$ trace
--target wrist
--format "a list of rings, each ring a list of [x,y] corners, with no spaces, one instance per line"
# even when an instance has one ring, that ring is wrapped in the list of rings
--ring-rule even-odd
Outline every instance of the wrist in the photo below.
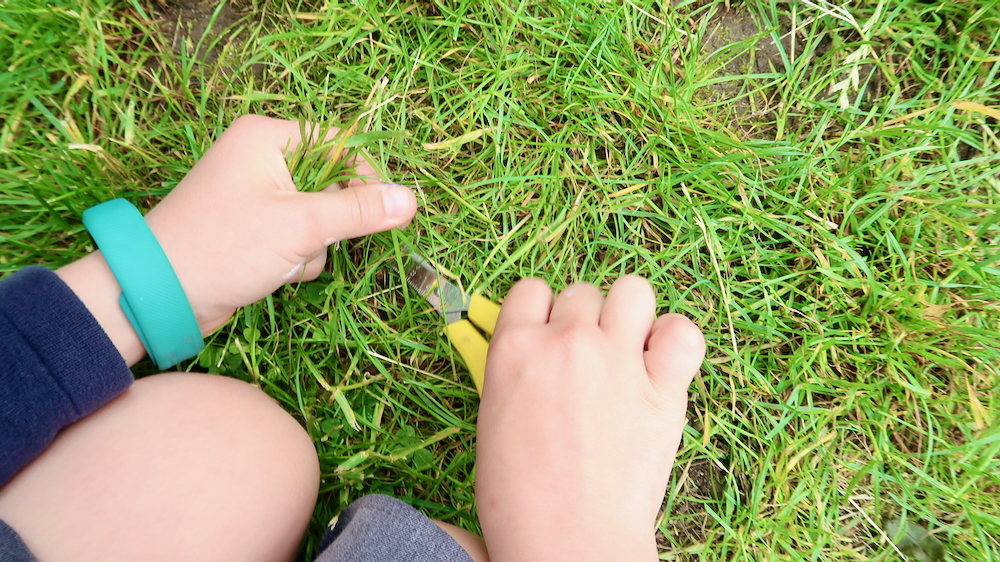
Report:
[[[121,289],[111,270],[100,251],[98,250],[55,271],[60,278],[81,300],[100,325],[128,365],[132,366],[147,355],[140,339],[120,307],[119,300]]]
[[[119,302],[120,308],[146,351],[160,369],[167,369],[198,354],[204,346],[201,327],[173,267],[158,240],[139,210],[127,200],[119,198],[108,201],[87,209],[82,215],[83,223],[99,248],[121,291]]]
[[[203,324],[196,315],[176,272],[157,237],[139,211],[125,199],[115,199],[88,209],[83,215],[83,222],[100,249],[55,272],[77,296],[98,322],[128,365],[132,365],[150,354],[159,368],[166,369],[197,354],[202,347]]]
[[[523,526],[516,523],[498,533],[484,525],[484,534],[491,562],[517,562],[539,560],[558,562],[605,562],[611,560],[626,562],[655,562],[658,558],[655,533],[651,531],[625,527],[620,525],[601,526],[596,530],[585,530],[574,528],[573,522],[567,520],[558,525],[537,525],[535,521]]]

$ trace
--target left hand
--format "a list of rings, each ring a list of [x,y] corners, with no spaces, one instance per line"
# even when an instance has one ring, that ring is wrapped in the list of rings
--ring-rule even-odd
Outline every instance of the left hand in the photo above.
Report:
[[[301,140],[299,123],[251,115],[240,117],[224,132],[174,190],[148,213],[145,219],[167,255],[193,309],[204,335],[223,325],[239,307],[258,301],[285,283],[315,279],[324,267],[327,247],[333,242],[408,225],[416,210],[416,198],[408,188],[383,182],[370,162],[358,161],[356,171],[363,179],[354,180],[344,190],[334,186],[317,193],[298,193],[285,160],[285,153],[294,151]],[[119,287],[99,250],[56,271],[87,306],[130,366],[146,355],[143,346],[118,305]]]
[[[300,141],[299,123],[251,115],[236,119],[174,190],[145,217],[173,266],[205,334],[224,324],[239,307],[253,303],[278,289],[283,283],[315,279],[324,267],[327,247],[337,241],[382,231],[408,224],[417,209],[415,195],[407,188],[384,183],[368,161],[358,162],[357,173],[367,178],[354,180],[346,189],[330,188],[318,193],[298,193],[283,157],[294,150]]]

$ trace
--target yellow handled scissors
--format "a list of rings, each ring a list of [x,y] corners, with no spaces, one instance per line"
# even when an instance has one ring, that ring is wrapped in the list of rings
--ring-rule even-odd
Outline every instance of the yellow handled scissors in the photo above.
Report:
[[[408,284],[439,310],[445,318],[447,323],[446,333],[468,367],[477,391],[481,397],[485,373],[486,359],[489,345],[485,337],[477,330],[476,325],[492,337],[501,306],[478,294],[467,294],[457,286],[442,278],[431,264],[415,253],[411,253],[404,258],[402,273]],[[463,318],[464,313],[468,318]]]

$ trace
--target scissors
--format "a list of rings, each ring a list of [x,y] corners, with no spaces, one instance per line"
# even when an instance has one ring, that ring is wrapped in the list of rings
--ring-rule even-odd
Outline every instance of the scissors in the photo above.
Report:
[[[477,326],[492,337],[501,307],[497,304],[479,294],[468,294],[454,284],[442,278],[432,264],[414,252],[410,252],[403,259],[401,273],[409,285],[442,313],[447,323],[446,332],[451,342],[468,367],[478,394],[481,396],[485,374],[485,367],[489,343],[476,327]]]

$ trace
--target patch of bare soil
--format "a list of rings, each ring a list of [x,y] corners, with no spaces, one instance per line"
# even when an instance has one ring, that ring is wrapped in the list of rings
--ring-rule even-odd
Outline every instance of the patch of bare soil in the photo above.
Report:
[[[755,74],[782,73],[786,71],[786,61],[782,56],[782,50],[793,64],[800,64],[801,60],[812,61],[798,76],[803,83],[809,83],[814,63],[829,52],[833,43],[828,35],[817,42],[807,41],[800,29],[793,35],[789,19],[780,19],[776,35],[770,28],[761,25],[756,16],[740,6],[716,11],[707,25],[707,32],[700,45],[700,62],[712,71],[712,78],[733,77],[704,87],[704,102],[721,103],[729,108],[728,120],[733,127],[748,137],[769,137],[777,118],[774,88],[759,89],[759,85],[751,83],[755,80],[740,77]],[[859,96],[863,96],[862,105],[885,94],[881,76],[871,63],[863,63],[857,67],[860,87],[847,89],[845,101],[852,106]],[[831,89],[817,94],[836,100],[838,94]],[[845,41],[855,41],[859,38],[848,35],[841,38]],[[849,77],[846,72],[838,76],[838,81]],[[766,83],[768,78],[755,79],[760,83]],[[780,36],[780,45],[774,40],[775,35]],[[811,45],[809,52],[804,49]]]
[[[707,26],[708,31],[700,44],[701,59],[712,68],[719,67],[714,77],[733,77],[733,79],[714,83],[706,88],[706,101],[713,103],[735,98],[745,91],[746,81],[737,77],[746,75],[782,72],[786,67],[781,55],[781,50],[768,29],[761,26],[751,13],[741,8],[719,10]],[[759,92],[753,100],[744,97],[732,102],[732,118],[742,128],[755,122],[773,121],[774,117],[766,92]],[[791,36],[781,29],[783,47],[787,53],[791,46]]]
[[[233,29],[246,15],[244,3],[237,1],[225,2],[220,6],[220,0],[161,0],[157,5],[161,33],[165,42],[176,56],[186,52],[188,56],[193,56],[205,66],[217,65],[225,50],[236,51],[245,40],[246,32],[233,33]],[[224,61],[219,70],[224,76],[232,76],[235,70],[233,65],[239,61]],[[257,79],[261,78],[264,68],[260,65],[254,65],[251,70]],[[191,52],[197,47],[196,52]]]
[[[680,499],[666,517],[666,528],[673,540],[672,542],[658,532],[657,541],[662,549],[671,550],[679,544],[683,547],[705,542],[716,526],[704,506],[706,502],[713,504],[723,501],[726,488],[726,476],[723,470],[707,459],[699,459],[689,463],[685,466],[676,466],[673,470],[682,472],[677,495]],[[666,508],[664,503],[660,511]]]
[[[758,37],[765,32],[750,13],[738,8],[718,12],[708,27],[709,32],[702,42],[702,56],[710,56],[714,53],[728,49],[732,49],[734,53],[742,51],[738,56],[731,58],[724,68],[724,73],[730,75],[771,72],[772,68],[780,69],[784,66],[778,47],[771,34]],[[748,49],[737,47],[738,45],[752,40],[752,45]],[[790,47],[790,40],[784,39],[786,49]]]

